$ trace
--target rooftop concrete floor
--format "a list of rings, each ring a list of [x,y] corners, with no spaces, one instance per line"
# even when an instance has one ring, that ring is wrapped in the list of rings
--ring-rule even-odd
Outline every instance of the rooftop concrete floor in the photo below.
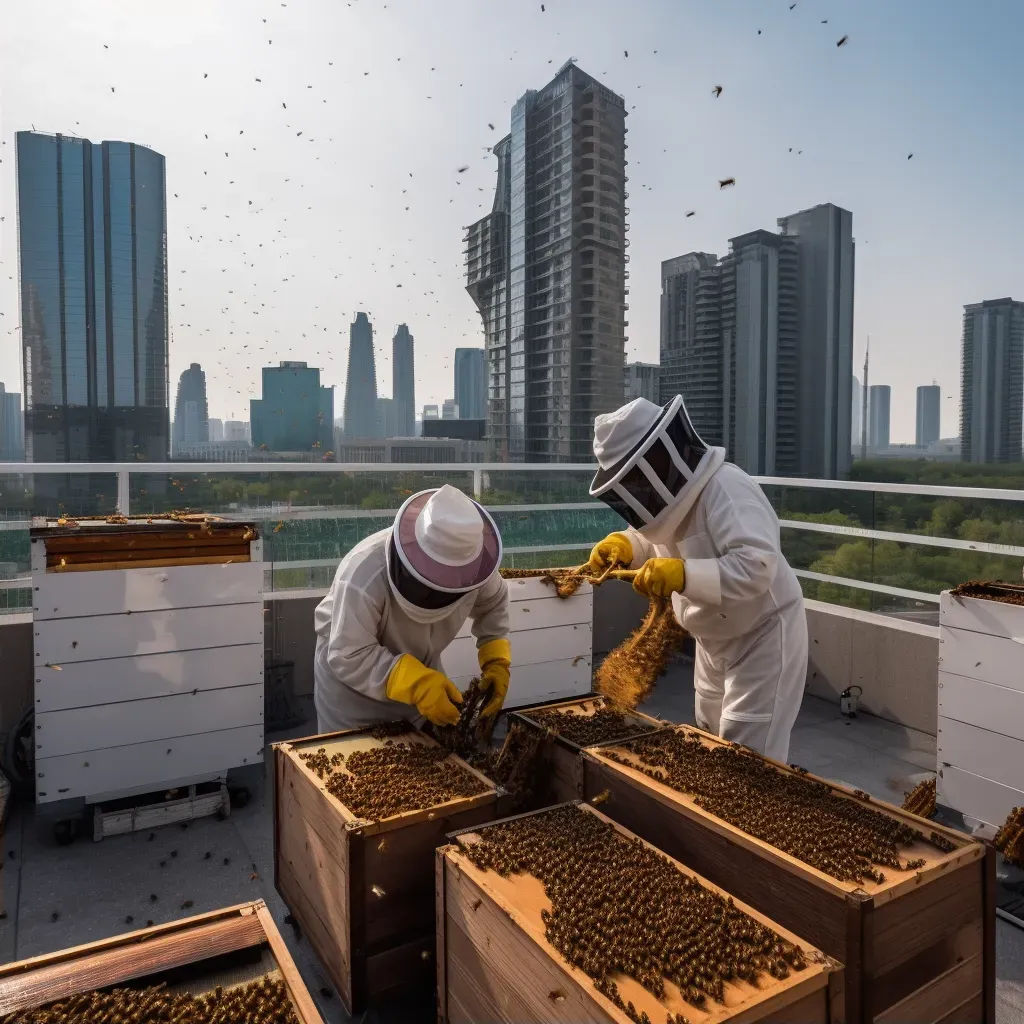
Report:
[[[209,818],[157,830],[151,842],[147,833],[110,838],[96,844],[86,837],[65,848],[55,845],[48,822],[35,819],[30,806],[14,807],[3,838],[3,904],[8,914],[0,923],[0,962],[22,959],[137,928],[260,898],[266,901],[325,1020],[331,1024],[349,1020],[307,943],[283,922],[287,910],[273,886],[273,773],[257,770],[243,779],[253,792],[251,802],[222,822]],[[919,773],[934,769],[934,739],[868,716],[845,720],[832,704],[807,696],[792,738],[790,759],[817,774],[854,785],[878,797],[899,803]],[[1000,1024],[1024,1024],[1024,931],[1000,919],[997,925],[997,1019]],[[691,669],[679,664],[664,678],[643,710],[676,722],[693,722]],[[435,1020],[433,1006],[417,1005],[371,1011],[359,1018],[368,1024]],[[287,734],[268,735],[268,744],[315,730],[311,707],[308,725]],[[187,911],[181,908],[186,899],[194,902]]]

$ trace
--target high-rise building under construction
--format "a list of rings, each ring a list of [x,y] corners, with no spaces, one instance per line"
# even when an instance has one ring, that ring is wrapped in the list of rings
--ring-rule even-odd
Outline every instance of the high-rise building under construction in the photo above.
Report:
[[[590,461],[594,417],[622,404],[628,246],[624,100],[569,61],[541,91],[528,90],[511,108],[511,133],[494,146],[499,168],[492,212],[466,229],[466,287],[481,313],[487,350],[488,432],[496,457],[512,462]]]

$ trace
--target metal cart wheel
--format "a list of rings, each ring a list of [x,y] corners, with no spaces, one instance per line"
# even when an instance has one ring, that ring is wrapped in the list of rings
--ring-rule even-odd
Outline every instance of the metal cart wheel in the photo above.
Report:
[[[15,728],[9,733],[3,751],[2,768],[15,790],[34,794],[34,709],[30,708],[22,717]]]

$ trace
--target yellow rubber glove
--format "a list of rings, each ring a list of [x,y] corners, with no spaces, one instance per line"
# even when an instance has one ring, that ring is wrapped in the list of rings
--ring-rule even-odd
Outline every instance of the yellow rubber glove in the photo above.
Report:
[[[629,567],[633,558],[633,548],[628,536],[621,532],[616,532],[609,535],[593,548],[587,566],[597,575],[614,563]]]
[[[656,557],[647,560],[639,570],[633,582],[633,586],[636,591],[651,597],[669,598],[673,593],[683,591],[685,584],[685,569],[683,559]]]
[[[478,659],[481,670],[481,684],[484,689],[489,685],[493,687],[492,697],[481,713],[482,717],[491,717],[500,711],[507,693],[510,679],[511,651],[510,641],[506,638],[499,638],[487,642],[478,649]]]
[[[395,664],[389,675],[386,686],[386,695],[392,700],[415,706],[426,719],[437,726],[458,724],[459,711],[456,705],[461,703],[463,698],[457,687],[441,672],[428,668],[412,655],[404,654]]]

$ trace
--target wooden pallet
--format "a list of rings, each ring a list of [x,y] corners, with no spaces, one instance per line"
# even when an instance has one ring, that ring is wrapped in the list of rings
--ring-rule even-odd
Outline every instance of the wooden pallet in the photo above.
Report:
[[[482,1021],[505,1024],[558,1021],[578,1021],[629,1024],[629,1018],[596,989],[592,979],[566,962],[547,941],[540,911],[551,908],[540,881],[530,876],[505,877],[475,867],[462,850],[478,836],[475,832],[452,835],[453,843],[437,850],[436,872],[437,957],[439,1021],[443,1024],[475,1024]],[[669,984],[665,1001],[660,1001],[630,978],[615,977],[621,996],[658,1024],[670,1013],[682,1013],[694,1024],[808,1024],[843,1020],[843,968],[757,910],[736,900],[737,907],[805,950],[808,967],[782,980],[762,976],[756,987],[740,982],[727,984],[724,1004],[708,1003],[706,1012],[684,1002]],[[724,896],[730,895],[681,863],[671,861],[678,870]],[[591,807],[582,804],[583,811],[610,821]],[[621,834],[632,839],[632,833],[612,822]]]
[[[199,996],[219,985],[245,984],[264,977],[283,980],[299,1024],[322,1024],[322,1020],[265,903],[256,901],[128,933],[0,967],[0,1016],[37,1008],[77,994],[124,984],[156,984],[172,976],[175,988]]]
[[[219,813],[225,816],[230,815],[230,799],[226,783],[222,781],[214,791],[197,793],[197,784],[186,785],[187,795],[176,799],[164,799],[164,794],[151,794],[149,800],[135,803],[127,807],[104,810],[103,805],[98,803],[93,806],[93,838],[96,843],[109,836],[147,830]]]
[[[584,794],[581,756],[583,747],[563,737],[549,734],[541,747],[544,764],[542,772],[543,790],[535,794],[530,806],[534,808],[581,798]],[[597,710],[613,706],[606,696],[598,694],[590,694],[581,698],[571,698],[528,705],[509,712],[509,725],[516,721],[527,730],[549,732],[532,716],[533,712],[556,708],[560,711],[588,717],[593,715]],[[622,712],[636,727],[617,739],[597,746],[612,745],[644,732],[644,727],[664,728],[666,723],[634,710]]]
[[[360,1013],[371,1000],[402,989],[421,986],[428,999],[434,975],[433,852],[450,831],[496,818],[497,790],[491,782],[463,762],[464,767],[488,784],[486,792],[374,822],[360,819],[326,789],[326,785],[298,756],[325,747],[329,756],[339,751],[345,755],[383,745],[364,728],[275,744],[275,885],[312,945],[350,1013]],[[400,736],[401,741],[435,745],[433,740],[417,731]]]
[[[883,1022],[994,1021],[995,971],[995,851],[972,838],[872,798],[871,807],[926,834],[937,832],[955,845],[948,854],[922,842],[904,851],[908,859],[924,858],[925,866],[913,871],[886,870],[884,883],[839,881],[699,808],[690,797],[604,756],[609,749],[628,758],[625,748],[590,748],[585,752],[584,785],[587,798],[604,797],[601,807],[608,815],[843,962],[846,968],[846,1020]],[[710,747],[728,742],[687,726],[677,726]],[[844,799],[859,800],[851,789],[808,774]],[[789,766],[766,759],[778,772],[797,774]]]

